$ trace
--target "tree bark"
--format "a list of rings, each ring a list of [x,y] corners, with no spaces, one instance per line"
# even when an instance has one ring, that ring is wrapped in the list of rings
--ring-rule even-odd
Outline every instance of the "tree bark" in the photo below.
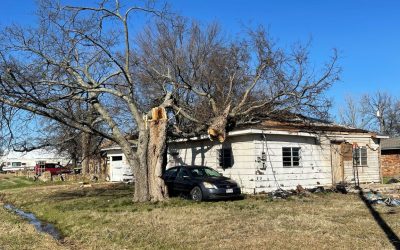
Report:
[[[150,200],[149,192],[148,173],[148,167],[147,162],[148,154],[149,132],[147,129],[144,129],[139,132],[139,136],[136,155],[137,155],[137,160],[129,163],[134,166],[135,186],[133,202],[144,202]]]
[[[153,120],[149,122],[150,138],[148,148],[148,165],[149,173],[148,171],[149,189],[150,197],[151,201],[162,201],[168,198],[168,191],[166,186],[162,177],[164,170],[164,153],[166,149],[167,120],[163,118],[159,120]]]
[[[121,147],[130,165],[133,166],[133,170],[135,178],[134,202],[157,201],[162,201],[168,198],[168,191],[163,179],[161,178],[164,170],[164,153],[166,149],[167,127],[168,122],[166,118],[165,108],[159,107],[154,109],[153,110],[153,119],[140,128],[136,152],[136,154],[134,154],[133,148]]]
[[[82,161],[81,166],[82,164],[82,171],[81,169],[82,175],[84,175],[85,176],[90,174],[89,164],[91,147],[91,135],[88,133],[83,132],[82,135],[82,142],[81,140],[82,146]]]

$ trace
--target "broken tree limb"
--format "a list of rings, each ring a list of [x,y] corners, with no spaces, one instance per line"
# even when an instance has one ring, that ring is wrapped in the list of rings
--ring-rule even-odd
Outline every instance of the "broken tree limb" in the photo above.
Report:
[[[211,124],[208,129],[208,134],[211,141],[216,140],[217,140],[221,143],[225,141],[226,137],[226,128],[230,106],[231,105],[228,105],[222,114],[213,118]]]

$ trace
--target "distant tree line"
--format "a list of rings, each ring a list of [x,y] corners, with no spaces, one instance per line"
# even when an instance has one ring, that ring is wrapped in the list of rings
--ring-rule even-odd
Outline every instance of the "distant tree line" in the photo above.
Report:
[[[349,96],[345,97],[345,105],[339,109],[339,119],[340,123],[350,126],[379,132],[386,135],[393,136],[400,136],[400,100],[396,96],[383,92],[377,92],[373,94],[365,94],[359,99]]]

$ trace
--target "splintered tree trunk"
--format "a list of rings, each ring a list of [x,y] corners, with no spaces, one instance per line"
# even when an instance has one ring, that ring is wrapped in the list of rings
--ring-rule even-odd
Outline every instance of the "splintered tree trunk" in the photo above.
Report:
[[[210,138],[210,140],[217,140],[221,143],[225,141],[226,137],[226,128],[228,116],[230,108],[230,104],[224,111],[223,113],[213,119],[211,124],[208,129],[208,133]]]
[[[166,142],[167,122],[165,108],[154,108],[152,111],[152,118],[145,127],[140,129],[137,147],[136,158],[133,154],[131,147],[122,147],[123,151],[130,165],[133,166],[135,181],[134,202],[157,201],[162,201],[168,198],[167,188],[162,178],[163,168],[164,152],[166,149]]]
[[[163,179],[162,178],[163,170],[164,152],[166,149],[166,141],[167,119],[163,118],[157,120],[153,118],[153,120],[149,122],[150,138],[148,148],[148,163],[149,189],[150,197],[151,201],[162,201],[168,198],[168,191]]]
[[[162,201],[168,198],[168,191],[163,179],[161,178],[163,173],[163,166],[164,152],[166,148],[167,130],[167,116],[164,108],[154,108],[152,111],[152,120],[149,121],[145,128],[140,131],[137,152],[137,162],[134,169],[135,179],[135,189],[134,202],[155,201]]]

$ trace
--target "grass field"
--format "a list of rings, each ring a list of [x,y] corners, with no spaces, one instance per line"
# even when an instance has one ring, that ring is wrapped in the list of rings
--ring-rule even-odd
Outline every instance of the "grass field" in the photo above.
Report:
[[[308,197],[294,197],[286,200],[272,201],[264,197],[253,197],[237,201],[207,202],[197,203],[175,197],[164,203],[133,204],[131,200],[133,190],[131,186],[123,185],[97,184],[89,188],[81,188],[76,184],[52,186],[37,186],[33,184],[24,187],[1,189],[4,201],[12,203],[24,210],[33,212],[40,218],[56,225],[65,237],[65,241],[61,244],[41,234],[37,243],[40,249],[133,249],[258,249],[391,249],[393,246],[366,206],[357,195],[346,195],[334,193],[312,195]],[[5,249],[30,249],[29,241],[36,233],[30,229],[23,232],[24,223],[11,214],[0,209],[0,244]],[[380,216],[396,234],[400,234],[400,208],[393,208],[382,206],[374,206]],[[13,246],[9,238],[14,234],[27,239]],[[6,233],[12,229],[12,234]]]

